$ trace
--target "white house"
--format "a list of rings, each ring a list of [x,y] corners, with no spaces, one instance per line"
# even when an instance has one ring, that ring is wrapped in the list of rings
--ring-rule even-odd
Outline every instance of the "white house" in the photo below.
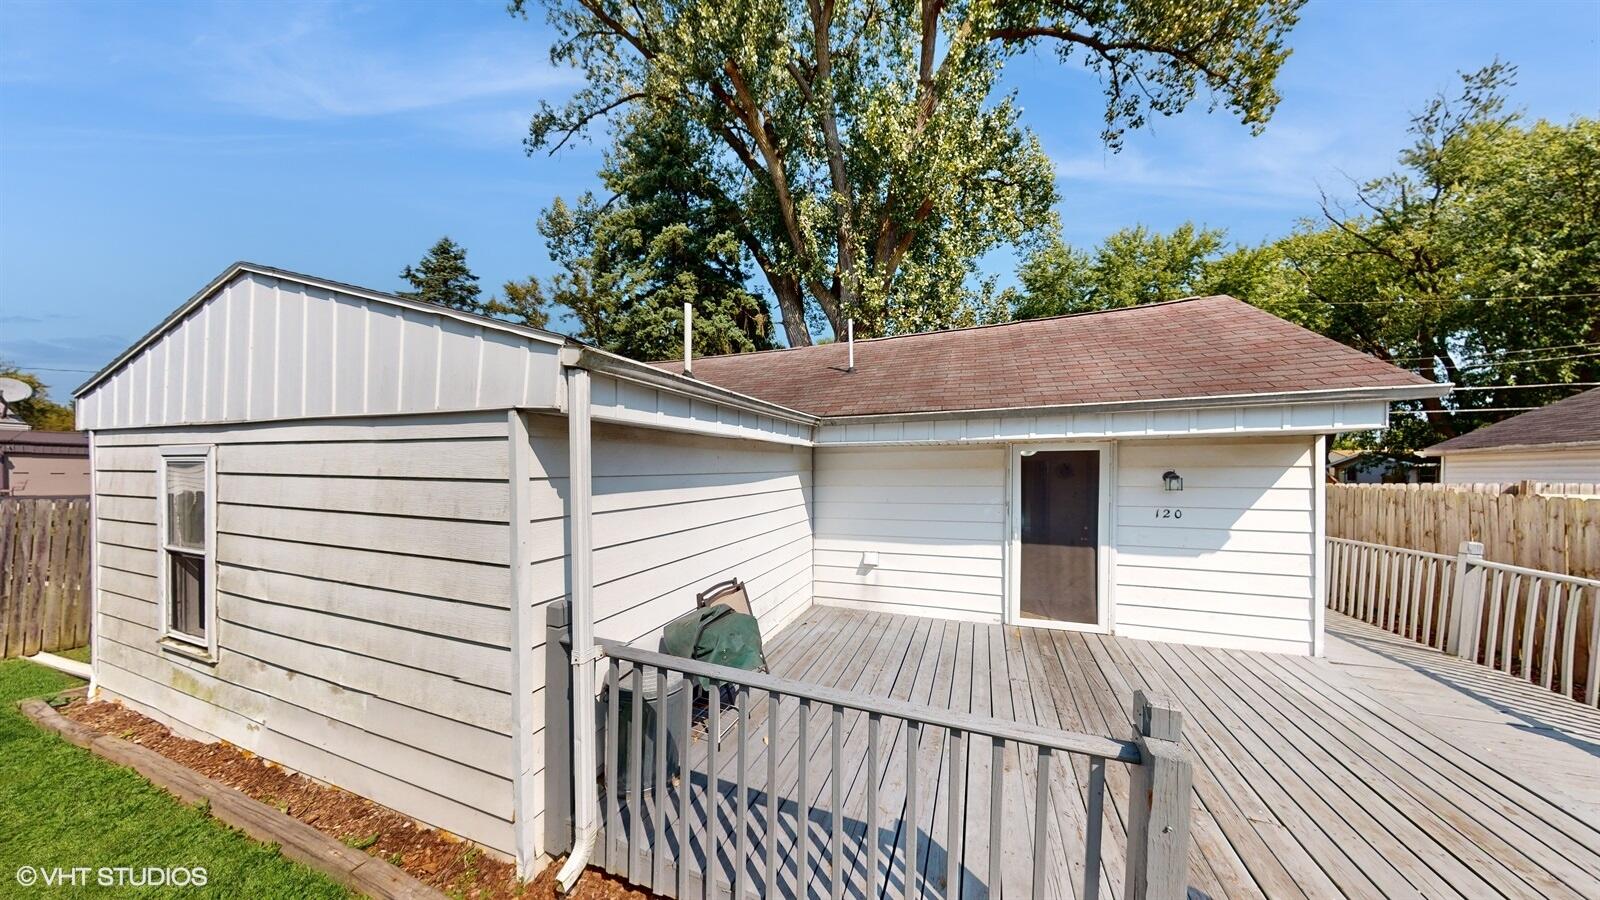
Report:
[[[621,641],[649,640],[710,582],[742,577],[769,635],[817,603],[1304,654],[1320,651],[1324,582],[1322,518],[1324,436],[1385,426],[1389,401],[1439,395],[1444,388],[1222,296],[1053,319],[731,357],[646,366],[556,335],[307,276],[236,263],[77,391],[79,427],[91,432],[95,555],[94,689],[196,735],[219,738],[537,866],[543,844],[545,605],[571,597],[575,631]],[[583,688],[589,660],[576,652],[572,671]]]
[[[1515,483],[1525,481],[1552,483],[1600,483],[1600,389],[1593,389],[1536,410],[1529,411],[1434,445],[1422,451],[1422,455],[1440,458],[1442,483]]]

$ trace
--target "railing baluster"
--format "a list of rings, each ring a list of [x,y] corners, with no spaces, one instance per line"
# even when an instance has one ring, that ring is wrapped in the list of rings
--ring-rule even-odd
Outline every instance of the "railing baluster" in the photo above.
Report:
[[[1425,568],[1426,573],[1424,595],[1426,599],[1426,608],[1423,614],[1422,623],[1422,643],[1429,646],[1433,646],[1433,636],[1435,623],[1439,621],[1441,608],[1438,597],[1435,592],[1436,575],[1439,565],[1439,561],[1434,559],[1426,559]]]
[[[880,856],[879,842],[880,820],[878,790],[879,774],[879,747],[881,724],[881,714],[869,712],[867,738],[867,807],[868,811],[866,852],[867,884],[866,899],[871,900],[877,899]]]
[[[1035,803],[1033,887],[1032,896],[1046,896],[1044,885],[1046,870],[1046,861],[1049,857],[1048,846],[1048,836],[1050,793],[1049,789],[1051,750],[1046,747],[1040,747],[1036,769],[1036,790]]]
[[[1542,686],[1547,689],[1553,689],[1556,665],[1555,660],[1561,604],[1561,597],[1566,585],[1556,582],[1551,584],[1551,591],[1545,609],[1544,647],[1542,661]]]
[[[1411,582],[1411,561],[1407,554],[1396,553],[1397,571],[1397,581],[1399,588],[1394,631],[1404,637],[1409,637],[1408,625],[1412,611]]]
[[[1589,639],[1589,664],[1586,676],[1585,703],[1593,707],[1600,703],[1600,591],[1591,591],[1589,599],[1590,605],[1591,625]]]
[[[748,766],[748,739],[749,687],[740,685],[737,696],[737,745],[736,813],[734,821],[737,829],[735,859],[734,897],[742,900],[746,895],[748,884],[746,859],[748,852],[748,793],[749,789]]]
[[[832,900],[841,900],[844,893],[843,824],[843,781],[842,777],[844,708],[836,704],[832,708],[831,737],[831,801],[830,818],[832,826],[830,848],[831,877],[830,882]]]
[[[810,834],[809,756],[809,735],[810,699],[800,697],[797,742],[798,756],[796,840],[796,898],[808,898]]]
[[[1491,584],[1486,622],[1488,630],[1482,645],[1483,663],[1491,669],[1495,668],[1494,654],[1498,636],[1504,577],[1504,570],[1495,569]]]
[[[946,897],[959,900],[962,886],[962,859],[964,844],[966,765],[965,756],[966,736],[963,731],[952,729],[948,732],[949,768],[947,807],[948,813],[946,843]]]
[[[1514,670],[1514,662],[1512,652],[1514,648],[1516,615],[1521,593],[1522,575],[1518,573],[1512,576],[1508,589],[1504,617],[1501,654],[1502,670],[1508,674],[1512,674]]]
[[[1562,694],[1570,698],[1573,693],[1576,655],[1575,651],[1576,635],[1583,591],[1579,585],[1573,585],[1568,595],[1562,651]]]
[[[691,848],[693,829],[691,824],[693,768],[691,764],[691,734],[693,721],[695,682],[686,676],[683,688],[687,693],[683,703],[678,738],[679,747],[678,764],[678,810],[676,828],[678,852],[677,871],[677,897],[685,900],[691,895],[689,889],[693,855]]]
[[[719,893],[716,886],[721,872],[720,855],[720,808],[719,759],[721,696],[721,683],[712,680],[709,687],[707,730],[706,787],[704,805],[706,841],[705,856],[705,869],[703,877],[703,893],[707,900],[719,900]]]
[[[613,658],[608,666],[609,698],[607,705],[606,776],[607,812],[605,838],[606,845],[603,849],[603,856],[607,861],[607,870],[618,873],[626,871],[620,864],[617,849],[622,842],[619,838],[620,827],[619,796],[621,786],[619,772],[620,767],[619,752],[620,663]]]
[[[1106,779],[1105,760],[1100,757],[1090,757],[1089,766],[1085,876],[1081,900],[1095,900],[1099,896],[1101,868],[1103,863],[1102,853],[1104,802]]]
[[[1004,810],[1004,756],[1005,742],[999,738],[991,737],[989,859],[988,866],[989,894],[990,900],[998,900],[1003,896],[1002,829]]]
[[[631,704],[629,729],[627,805],[629,826],[628,833],[627,862],[628,879],[636,883],[644,883],[646,875],[640,864],[639,851],[643,844],[642,811],[643,723],[643,667],[637,664],[632,667],[630,684]]]
[[[919,862],[920,851],[918,832],[918,774],[917,755],[920,745],[921,724],[908,719],[905,724],[906,784],[905,819],[902,829],[906,835],[904,897],[911,898],[920,867]]]
[[[767,795],[765,845],[766,853],[764,897],[773,898],[778,895],[778,882],[777,861],[779,828],[778,823],[779,806],[778,759],[780,755],[780,703],[782,695],[769,692],[768,697]]]
[[[1522,677],[1530,682],[1534,681],[1535,635],[1539,602],[1544,583],[1544,579],[1534,578],[1531,582],[1524,615],[1522,642]]]
[[[651,849],[652,847],[653,863],[650,883],[654,892],[665,893],[667,889],[665,867],[668,849],[664,836],[665,808],[667,802],[666,765],[669,743],[667,726],[668,710],[668,670],[656,667],[656,711],[655,716],[654,769]]]

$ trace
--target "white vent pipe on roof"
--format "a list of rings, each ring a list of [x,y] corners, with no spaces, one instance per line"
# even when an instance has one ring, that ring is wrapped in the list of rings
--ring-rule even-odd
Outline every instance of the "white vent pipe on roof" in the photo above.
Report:
[[[848,364],[847,371],[851,372],[855,371],[853,339],[853,318],[847,321]]]
[[[684,375],[692,375],[692,320],[693,314],[691,302],[685,302],[683,319]]]

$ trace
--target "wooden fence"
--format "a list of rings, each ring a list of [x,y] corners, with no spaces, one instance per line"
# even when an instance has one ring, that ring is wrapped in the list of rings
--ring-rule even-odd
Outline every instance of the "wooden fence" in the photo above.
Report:
[[[1541,684],[1593,705],[1600,688],[1600,518],[1600,498],[1590,485],[1328,485],[1326,530],[1331,543],[1329,607],[1417,640]]]
[[[88,643],[91,605],[89,595],[89,499],[85,497],[58,498],[0,497],[0,658],[74,648]]]

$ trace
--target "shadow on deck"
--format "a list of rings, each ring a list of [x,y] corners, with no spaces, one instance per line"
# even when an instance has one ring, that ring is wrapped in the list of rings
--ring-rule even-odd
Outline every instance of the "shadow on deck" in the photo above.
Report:
[[[1449,658],[1330,613],[1330,659],[1314,659],[1183,646],[1080,633],[976,624],[816,607],[768,641],[773,675],[861,693],[1064,730],[1127,738],[1134,690],[1165,692],[1185,713],[1184,736],[1195,758],[1193,839],[1189,856],[1190,896],[1239,897],[1600,897],[1600,829],[1573,796],[1600,795],[1600,766],[1549,779],[1488,760],[1462,733],[1515,740],[1515,717],[1563,724],[1565,735],[1600,735],[1600,714],[1542,691],[1527,694],[1454,668]],[[868,900],[868,855],[876,845],[878,897],[987,897],[995,859],[1009,897],[1123,897],[1128,767],[1072,755],[1050,767],[1045,882],[1034,890],[1035,761],[1009,749],[996,764],[985,738],[968,738],[958,758],[942,733],[930,732],[916,742],[922,783],[907,791],[904,729],[884,721],[879,767],[869,773],[864,750],[867,716],[848,712],[839,721],[844,775],[838,787],[844,819],[840,895]],[[798,707],[791,699],[779,707],[784,739],[770,748],[765,708],[754,707],[742,746],[751,772],[767,773],[772,750],[777,771],[776,853],[782,898],[834,896],[832,726],[826,706],[810,709],[808,754],[802,763],[795,738]],[[697,825],[680,855],[675,830],[680,785],[669,784],[662,816],[670,860],[690,859],[689,888],[698,897],[707,845],[718,846],[718,882],[733,885],[740,829],[749,894],[757,897],[766,870],[767,792],[759,786],[746,793],[743,818],[731,776],[716,785],[717,836]],[[647,804],[636,827],[624,806],[606,844],[612,871],[627,871],[636,883],[677,882],[675,867],[653,871],[654,807]],[[707,798],[704,732],[691,745],[690,823],[704,823]],[[1376,655],[1427,680],[1464,682],[1429,694],[1382,672]],[[1086,872],[1085,833],[1100,820],[1105,866]],[[868,782],[875,782],[879,824],[874,843],[867,840]],[[1006,803],[1002,821],[989,820],[996,771]],[[718,754],[730,767],[742,744],[737,734],[724,737]],[[957,853],[959,893],[944,882],[949,853]],[[915,833],[918,865],[907,879],[906,834]],[[951,759],[961,771],[951,832]],[[1454,714],[1472,723],[1469,732],[1434,725]],[[1501,709],[1502,721],[1474,717],[1474,704]],[[917,796],[914,830],[905,821],[907,793]],[[800,843],[802,796],[811,798]],[[796,890],[795,872],[804,873],[805,891]]]

